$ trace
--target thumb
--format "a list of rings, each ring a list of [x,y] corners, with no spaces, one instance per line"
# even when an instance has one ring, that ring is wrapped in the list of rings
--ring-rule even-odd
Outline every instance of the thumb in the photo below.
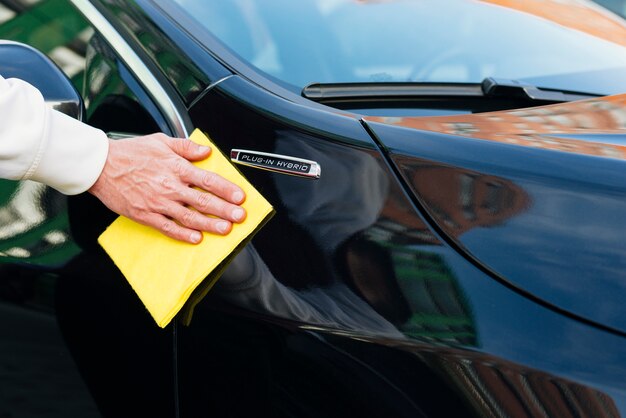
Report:
[[[192,141],[188,139],[182,138],[177,138],[172,141],[170,146],[177,154],[186,159],[192,161],[196,161],[204,159],[208,157],[211,152],[211,148],[207,146],[199,145]]]

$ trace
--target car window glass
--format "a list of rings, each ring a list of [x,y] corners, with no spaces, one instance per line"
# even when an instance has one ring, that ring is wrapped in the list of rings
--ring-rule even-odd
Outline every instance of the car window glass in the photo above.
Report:
[[[312,82],[479,82],[486,77],[516,79],[537,78],[567,74],[582,74],[594,71],[626,67],[626,28],[617,16],[599,13],[580,7],[567,9],[575,16],[570,20],[559,19],[561,8],[543,16],[536,10],[501,6],[497,0],[485,1],[446,0],[428,1],[385,1],[311,0],[301,1],[277,0],[270,3],[253,0],[175,0],[192,16],[249,63],[268,74],[301,88]],[[581,91],[580,86],[570,85],[571,89]]]

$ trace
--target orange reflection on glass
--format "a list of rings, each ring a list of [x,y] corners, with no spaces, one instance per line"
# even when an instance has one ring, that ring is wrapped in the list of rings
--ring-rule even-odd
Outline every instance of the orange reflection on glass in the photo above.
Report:
[[[626,46],[626,27],[620,18],[590,2],[583,2],[575,0],[548,1],[544,0],[481,0],[484,2],[506,7],[547,19],[553,22],[620,45]]]

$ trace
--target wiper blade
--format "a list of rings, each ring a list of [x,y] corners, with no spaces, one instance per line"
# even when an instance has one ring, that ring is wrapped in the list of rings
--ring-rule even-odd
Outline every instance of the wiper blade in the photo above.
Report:
[[[359,100],[404,99],[434,97],[488,97],[510,99],[519,99],[531,101],[557,103],[599,97],[598,94],[541,88],[515,80],[502,79],[489,77],[484,79],[481,83],[443,83],[421,82],[376,82],[354,83],[315,83],[305,86],[302,91],[302,96],[311,100],[319,102],[331,102],[345,100]]]
[[[472,83],[440,83],[418,82],[364,82],[362,83],[315,83],[305,86],[302,91],[302,96],[315,101],[328,101],[346,99],[406,98],[430,96],[484,96],[480,84]]]

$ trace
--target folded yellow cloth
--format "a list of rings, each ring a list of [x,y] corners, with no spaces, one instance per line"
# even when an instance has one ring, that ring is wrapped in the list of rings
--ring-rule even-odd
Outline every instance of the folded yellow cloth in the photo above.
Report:
[[[242,206],[247,210],[247,218],[240,224],[234,224],[231,232],[225,236],[204,233],[202,242],[196,245],[184,243],[167,237],[154,229],[137,223],[120,215],[101,235],[98,241],[131,285],[156,322],[161,327],[165,327],[180,310],[200,283],[204,281],[201,294],[205,294],[216,281],[227,263],[252,236],[274,213],[272,206],[265,199],[245,178],[201,131],[195,130],[189,138],[197,143],[211,146],[212,152],[208,159],[194,163],[200,168],[215,172],[241,187],[247,196]]]

